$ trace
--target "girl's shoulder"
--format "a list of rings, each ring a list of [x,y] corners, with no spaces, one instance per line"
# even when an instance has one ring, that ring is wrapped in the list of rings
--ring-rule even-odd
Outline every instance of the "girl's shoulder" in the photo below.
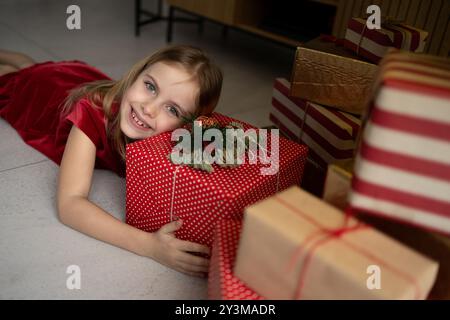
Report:
[[[104,112],[102,107],[94,104],[90,99],[86,97],[82,97],[75,103],[68,114],[64,117],[64,121],[76,126],[86,134],[92,141],[97,147],[102,144],[105,139],[106,133],[106,121]]]
[[[71,127],[74,125],[84,133],[92,142],[95,146],[97,151],[96,154],[97,158],[95,167],[112,170],[122,177],[125,175],[125,170],[123,162],[119,154],[114,150],[107,132],[107,122],[103,108],[95,105],[87,97],[83,97],[76,102],[69,114],[65,117],[63,126],[66,132],[69,132]]]

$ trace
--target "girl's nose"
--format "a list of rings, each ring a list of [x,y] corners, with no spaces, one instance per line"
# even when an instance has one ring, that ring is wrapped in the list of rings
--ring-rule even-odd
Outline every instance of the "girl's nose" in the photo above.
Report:
[[[149,103],[141,105],[143,114],[149,116],[150,118],[154,118],[157,116],[158,112],[158,107],[153,103]]]

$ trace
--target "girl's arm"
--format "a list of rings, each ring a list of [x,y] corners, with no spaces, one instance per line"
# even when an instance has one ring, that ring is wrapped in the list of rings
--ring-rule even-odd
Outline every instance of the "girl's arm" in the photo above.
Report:
[[[208,247],[174,238],[173,232],[182,225],[175,222],[170,223],[162,227],[158,232],[148,233],[133,227],[119,220],[88,200],[95,163],[96,148],[92,141],[77,127],[73,126],[69,135],[60,167],[57,194],[57,205],[59,218],[63,223],[72,228],[97,239],[146,257],[152,258],[176,270],[193,275],[203,276],[202,272],[207,272],[208,260],[188,253],[193,252],[209,253]]]

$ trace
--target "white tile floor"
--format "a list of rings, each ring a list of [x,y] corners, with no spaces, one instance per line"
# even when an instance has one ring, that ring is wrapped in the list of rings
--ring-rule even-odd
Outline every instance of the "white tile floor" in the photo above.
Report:
[[[44,156],[24,143],[17,134],[4,120],[0,118],[0,299],[105,299],[206,299],[207,280],[186,276],[155,262],[90,238],[61,224],[56,217],[55,196],[58,167]],[[137,60],[165,45],[166,24],[162,22],[142,27],[140,38],[134,37],[134,1],[112,0],[77,1],[37,0],[0,0],[0,48],[24,52],[39,61],[75,59],[85,61],[117,79]],[[221,28],[208,22],[202,35],[198,35],[195,24],[175,24],[173,42],[199,46],[209,53],[222,68],[225,76],[222,96],[217,111],[243,120],[258,126],[270,125],[268,117],[273,79],[278,76],[289,76],[294,51],[264,40],[230,30],[227,40],[221,39]],[[96,169],[90,199],[118,218],[125,219],[125,181],[110,172]],[[71,31],[66,28],[66,7],[77,3],[81,9],[81,30]],[[66,285],[66,268],[71,265],[81,266],[81,290],[67,290]],[[146,8],[151,9],[156,1],[143,1]]]

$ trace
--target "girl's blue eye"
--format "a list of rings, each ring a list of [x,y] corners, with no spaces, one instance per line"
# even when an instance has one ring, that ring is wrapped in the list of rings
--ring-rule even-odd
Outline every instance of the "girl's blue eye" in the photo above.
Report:
[[[145,85],[147,88],[148,89],[154,93],[156,92],[156,87],[150,82],[145,82]]]
[[[173,106],[168,106],[168,108],[167,108],[171,114],[175,115],[177,117],[179,116],[179,112],[178,112],[177,108],[176,108]]]

